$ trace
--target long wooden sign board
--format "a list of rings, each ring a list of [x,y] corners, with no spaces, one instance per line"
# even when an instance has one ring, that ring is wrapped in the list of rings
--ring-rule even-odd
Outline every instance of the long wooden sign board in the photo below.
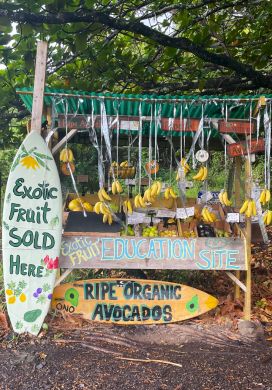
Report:
[[[247,155],[247,150],[246,143],[244,142],[240,142],[238,143],[228,144],[227,147],[227,152],[230,157],[236,157],[244,155]],[[251,154],[252,154],[265,151],[265,142],[264,138],[259,138],[258,140],[256,139],[252,139],[250,144],[248,144],[249,152]]]
[[[184,269],[188,270],[192,269],[199,270],[246,270],[245,249],[245,243],[243,239],[223,238],[172,238],[160,237],[156,238],[134,237],[103,237],[78,235],[74,236],[66,236],[64,235],[62,239],[60,259],[60,267],[69,269],[78,268],[133,269]]]
[[[227,121],[223,120],[219,120],[218,123],[218,128],[220,133],[226,133],[247,134],[253,133],[255,130],[255,122],[252,122],[244,120],[229,120]]]
[[[164,131],[168,131],[171,129],[177,132],[183,132],[181,131],[190,132],[188,131],[197,132],[200,121],[199,119],[190,118],[182,120],[179,118],[167,118],[163,117],[161,120],[161,129]],[[67,115],[67,123],[68,129],[85,129],[89,127],[91,123],[87,121],[87,115]],[[140,119],[139,116],[119,116],[120,129],[135,131],[139,130]],[[108,116],[108,123],[111,129],[116,129],[117,127],[116,116]],[[65,117],[64,115],[60,114],[57,119],[59,128],[65,128],[66,124]],[[95,118],[94,127],[97,128],[101,128],[101,118],[98,114]],[[147,122],[151,121],[150,117],[146,117],[142,119]]]
[[[91,279],[60,285],[54,289],[52,301],[52,308],[61,312],[80,315],[85,319],[101,322],[108,322],[125,325],[165,324],[180,321],[198,316],[216,307],[219,301],[212,296],[204,292],[181,284],[151,280],[109,279]]]

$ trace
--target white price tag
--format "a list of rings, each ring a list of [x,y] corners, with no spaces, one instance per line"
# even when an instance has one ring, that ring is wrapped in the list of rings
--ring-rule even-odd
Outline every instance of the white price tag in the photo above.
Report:
[[[125,184],[128,185],[136,185],[136,180],[134,179],[125,179]]]
[[[177,208],[176,213],[176,217],[180,219],[187,219],[189,217],[194,216],[195,211],[194,207],[191,207],[187,208]]]
[[[144,223],[145,221],[146,215],[144,213],[134,212],[130,215],[128,215],[128,224],[135,225],[135,224]]]
[[[171,218],[175,218],[176,214],[176,212],[171,210],[166,210],[162,209],[157,211],[156,216],[158,218],[165,218],[163,217]]]
[[[226,221],[229,223],[239,223],[240,221],[240,214],[238,213],[227,213],[227,216]]]
[[[209,191],[207,192],[205,192],[201,197],[201,201],[203,201],[205,203],[212,199],[213,199],[213,194]]]

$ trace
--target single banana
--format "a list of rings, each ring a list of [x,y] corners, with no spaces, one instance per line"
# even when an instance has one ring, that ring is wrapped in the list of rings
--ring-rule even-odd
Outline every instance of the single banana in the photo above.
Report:
[[[250,218],[253,214],[253,201],[251,200],[249,200],[248,206],[246,211],[245,214],[247,218]]]
[[[157,181],[157,191],[156,195],[157,197],[160,193],[162,188],[162,183],[159,181]]]
[[[270,225],[272,221],[272,211],[268,210],[267,215],[267,225]]]
[[[103,217],[103,223],[106,223],[108,220],[109,214],[104,214]]]
[[[129,199],[127,202],[127,209],[129,214],[132,214],[133,213],[133,209],[130,201]]]
[[[229,200],[227,191],[224,191],[223,195],[222,193],[222,198],[224,205],[229,206],[231,206],[232,202]]]
[[[116,181],[113,181],[112,184],[112,192],[114,196],[117,192],[117,190]]]
[[[118,193],[122,193],[123,191],[123,189],[119,181],[117,179],[116,184],[116,188]]]
[[[140,195],[139,194],[135,196],[134,200],[134,204],[136,208],[139,208],[140,206],[139,201],[139,197]]]
[[[148,188],[145,192],[145,196],[148,202],[151,202],[152,195],[150,194],[152,193],[151,188]]]
[[[203,174],[200,180],[202,181],[206,180],[208,174],[208,170],[207,167],[203,167]]]
[[[167,198],[167,201],[170,197],[170,187],[168,187],[165,191],[164,196],[166,200]]]
[[[96,214],[100,214],[100,204],[103,202],[97,202],[94,206],[93,210]]]
[[[146,208],[146,205],[141,195],[139,195],[139,198],[138,198],[140,206],[143,208]]]
[[[239,211],[240,215],[241,214],[245,213],[248,207],[249,203],[249,199],[248,199],[246,200],[245,200]]]
[[[128,212],[128,202],[126,199],[123,203],[123,210],[126,215]]]
[[[112,215],[110,214],[108,214],[108,224],[111,225],[112,225],[113,219]]]
[[[100,213],[105,214],[109,214],[110,212],[110,210],[108,208],[105,204],[106,203],[101,202],[100,207]]]
[[[104,199],[101,192],[101,188],[98,192],[98,197],[100,202],[104,202]]]
[[[221,190],[218,196],[219,200],[222,205],[224,205],[223,195],[224,191],[225,190]]]
[[[261,204],[265,204],[266,194],[266,189],[263,189],[260,195],[260,196],[259,200]]]
[[[271,199],[271,194],[269,190],[267,189],[266,188],[265,197],[265,202],[268,203],[269,203],[270,199]]]
[[[266,211],[263,215],[263,221],[266,226],[267,224],[268,211]]]
[[[151,189],[151,196],[153,197],[157,195],[158,184],[156,181],[152,184]]]
[[[175,199],[178,197],[172,188],[171,186],[169,192],[172,198]]]
[[[100,192],[103,198],[108,201],[111,201],[111,198],[107,193],[103,187],[100,189]]]
[[[202,177],[204,173],[204,168],[205,167],[201,166],[197,174],[194,176],[193,177],[194,180],[202,180]]]
[[[128,166],[128,161],[124,161],[120,163],[120,167],[124,167]]]

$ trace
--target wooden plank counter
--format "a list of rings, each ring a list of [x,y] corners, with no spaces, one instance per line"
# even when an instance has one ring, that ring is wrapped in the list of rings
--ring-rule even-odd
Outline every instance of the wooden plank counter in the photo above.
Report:
[[[80,268],[131,269],[169,269],[200,270],[247,270],[245,251],[245,240],[242,238],[216,238],[212,237],[202,238],[174,238],[158,237],[154,238],[144,237],[114,237],[98,236],[91,233],[87,235],[63,235],[61,248],[60,261],[60,267],[69,269]]]

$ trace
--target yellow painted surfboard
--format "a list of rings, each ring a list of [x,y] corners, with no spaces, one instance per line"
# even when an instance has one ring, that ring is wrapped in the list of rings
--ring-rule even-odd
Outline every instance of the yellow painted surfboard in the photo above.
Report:
[[[67,313],[80,315],[86,319],[101,322],[107,322],[125,325],[165,324],[184,320],[198,316],[216,307],[219,301],[216,298],[200,290],[181,284],[154,280],[126,279],[89,279],[60,285],[54,289],[52,301],[52,308],[58,311]]]

